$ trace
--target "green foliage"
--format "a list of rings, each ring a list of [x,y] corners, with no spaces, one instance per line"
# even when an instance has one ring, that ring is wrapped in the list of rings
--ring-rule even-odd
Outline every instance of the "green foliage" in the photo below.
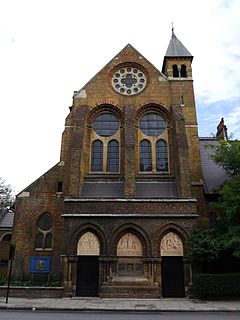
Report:
[[[223,167],[228,175],[232,177],[240,177],[240,142],[239,140],[229,141],[222,140],[218,145],[211,145],[210,147],[214,149],[214,154],[211,156],[216,164]]]
[[[224,274],[199,274],[195,276],[193,280],[192,291],[193,294],[199,297],[206,298],[212,298],[235,297],[240,297],[240,273],[228,273]]]
[[[198,229],[194,230],[190,239],[188,242],[188,254],[191,260],[195,262],[208,262],[218,258],[219,251],[221,250],[221,245],[219,242],[213,229]]]
[[[0,274],[0,285],[3,285],[7,283],[7,278],[5,274],[1,273]]]
[[[15,280],[11,282],[11,286],[26,287],[59,287],[61,286],[60,282],[57,281],[53,282],[39,284],[31,282],[33,281],[27,281]]]

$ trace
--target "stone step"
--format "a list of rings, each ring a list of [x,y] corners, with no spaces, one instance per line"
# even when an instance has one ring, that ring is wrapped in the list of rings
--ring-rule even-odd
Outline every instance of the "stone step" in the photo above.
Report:
[[[159,298],[160,296],[159,287],[157,286],[122,286],[118,285],[116,286],[110,285],[112,286],[102,286],[101,291],[101,297],[104,298],[122,298],[126,297],[131,298],[129,297],[136,298]]]

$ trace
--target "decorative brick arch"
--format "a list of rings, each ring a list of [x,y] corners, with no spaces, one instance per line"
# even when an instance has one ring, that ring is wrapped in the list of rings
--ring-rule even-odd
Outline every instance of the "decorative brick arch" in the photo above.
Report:
[[[74,232],[72,233],[67,242],[68,244],[67,250],[67,254],[74,255],[76,255],[77,251],[77,245],[80,238],[83,234],[87,232],[91,232],[98,238],[100,245],[100,255],[104,255],[106,254],[107,242],[106,237],[103,231],[97,226],[93,224],[88,223],[76,228]]]
[[[106,103],[103,104],[101,104],[93,108],[90,111],[87,117],[87,122],[88,126],[92,127],[92,122],[94,121],[95,117],[103,113],[110,113],[114,115],[119,119],[121,128],[123,121],[123,115],[121,110],[116,106],[112,104]]]
[[[164,107],[158,104],[154,103],[149,103],[139,108],[136,114],[136,123],[138,124],[140,119],[144,114],[153,111],[151,112],[155,112],[163,116],[163,117],[166,121],[168,127],[169,126],[173,123],[171,123],[171,118],[169,113],[167,109]]]
[[[185,257],[187,249],[186,247],[187,241],[189,238],[189,234],[184,229],[177,225],[172,223],[170,223],[160,228],[160,230],[154,235],[153,250],[154,256],[159,256],[161,255],[160,250],[160,245],[163,238],[167,233],[172,232],[179,236],[179,237],[182,241],[183,245],[183,252]]]
[[[111,236],[110,241],[109,254],[112,255],[116,255],[117,251],[117,247],[118,243],[122,236],[126,234],[127,233],[131,233],[138,237],[141,242],[143,250],[143,256],[150,256],[151,254],[151,243],[149,238],[147,234],[143,229],[138,226],[134,224],[124,224],[116,229]]]

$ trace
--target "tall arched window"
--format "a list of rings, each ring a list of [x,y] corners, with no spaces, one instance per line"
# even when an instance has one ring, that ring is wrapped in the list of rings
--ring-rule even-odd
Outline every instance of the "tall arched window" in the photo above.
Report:
[[[168,171],[168,150],[167,143],[163,140],[161,139],[156,142],[156,170],[159,171]]]
[[[120,163],[120,143],[121,139],[120,130],[120,119],[110,109],[109,111],[105,111],[97,115],[93,121],[92,126],[92,132],[91,136],[92,142],[91,158],[90,163],[90,171],[94,173],[119,173]]]
[[[140,172],[146,172],[150,171],[154,173],[168,172],[168,147],[167,143],[168,139],[167,123],[163,116],[157,112],[148,112],[142,116],[139,122],[139,128],[140,126],[139,135],[140,146],[139,148],[140,168]]]
[[[51,216],[49,213],[45,213],[40,216],[40,217],[37,224],[37,233],[35,241],[35,249],[39,249],[44,250],[52,249],[53,238],[52,235],[53,225],[53,221]]]
[[[151,142],[147,140],[145,139],[141,141],[140,146],[140,171],[152,171],[152,157]]]
[[[181,65],[180,74],[182,78],[186,78],[187,76],[186,65]]]
[[[107,171],[110,172],[118,172],[119,170],[119,144],[117,140],[112,140],[108,143],[107,158]]]
[[[172,69],[173,67],[173,76],[174,78],[178,78],[179,76],[179,72],[178,67],[175,63],[175,65],[173,65]]]
[[[103,171],[103,144],[100,140],[96,140],[92,143],[92,147],[91,164],[91,171],[96,171],[100,172]]]

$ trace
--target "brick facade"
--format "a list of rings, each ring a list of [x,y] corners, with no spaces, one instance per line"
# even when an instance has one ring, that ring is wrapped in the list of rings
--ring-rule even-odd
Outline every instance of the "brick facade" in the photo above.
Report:
[[[96,235],[100,244],[98,296],[107,296],[161,297],[162,293],[161,260],[160,243],[164,235],[171,231],[177,234],[184,246],[184,281],[186,293],[190,282],[190,265],[187,259],[186,241],[197,224],[203,223],[207,204],[204,197],[201,172],[194,92],[191,67],[192,57],[164,57],[163,73],[159,71],[135,49],[128,45],[103,68],[103,69],[80,90],[74,92],[73,104],[66,119],[62,140],[60,162],[18,195],[16,207],[16,216],[14,224],[13,239],[16,245],[16,257],[14,261],[13,273],[15,278],[36,281],[61,281],[66,295],[76,295],[78,265],[77,247],[80,236],[89,231]],[[120,170],[116,173],[97,173],[91,172],[92,123],[97,116],[104,113],[112,113],[120,122]],[[164,174],[139,171],[140,118],[147,112],[159,113],[167,123],[166,131],[169,169]],[[132,278],[118,278],[118,267],[117,246],[121,236],[127,233],[136,235],[143,246],[142,269],[141,277],[145,279],[137,288]],[[146,74],[147,85],[140,93],[133,95],[122,95],[113,89],[111,81],[113,74],[122,67],[137,67]],[[37,222],[44,212],[49,212],[53,220],[53,240],[51,248],[36,249]],[[143,182],[153,188],[155,183],[169,186],[172,182],[176,187],[178,196],[137,198],[137,182]],[[122,194],[118,197],[86,197],[84,189],[88,180],[90,187],[98,183],[119,183],[122,187]],[[50,272],[42,276],[30,272],[30,257],[46,256],[51,258]],[[187,66],[187,78],[173,78],[172,68],[174,64]]]

